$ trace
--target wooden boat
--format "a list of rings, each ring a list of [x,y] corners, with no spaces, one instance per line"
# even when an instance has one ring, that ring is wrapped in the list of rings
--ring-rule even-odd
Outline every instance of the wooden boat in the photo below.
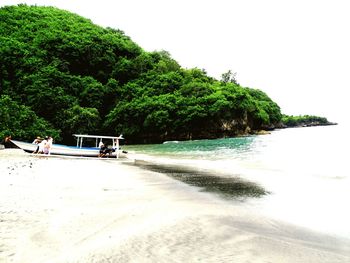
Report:
[[[108,136],[93,135],[89,135],[73,134],[77,139],[77,146],[69,146],[58,144],[53,144],[50,151],[50,155],[57,155],[87,157],[100,157],[100,149],[98,146],[100,142],[108,141],[111,142],[111,146],[108,148],[110,153],[104,157],[115,157],[113,158],[125,157],[125,152],[121,150],[119,140],[124,139],[122,135],[118,137]],[[11,139],[11,142],[24,151],[30,153],[34,153],[38,146],[37,144],[24,142]],[[83,147],[83,139],[93,140],[95,141],[95,147]]]

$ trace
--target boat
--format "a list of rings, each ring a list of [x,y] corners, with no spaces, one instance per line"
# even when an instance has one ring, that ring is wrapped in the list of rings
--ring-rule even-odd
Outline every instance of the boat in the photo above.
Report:
[[[100,142],[108,141],[111,142],[111,146],[108,149],[111,151],[104,157],[111,157],[116,158],[125,157],[126,152],[121,150],[119,140],[124,139],[121,135],[117,137],[112,136],[90,135],[76,134],[72,134],[77,140],[76,146],[70,146],[58,144],[53,144],[50,151],[50,155],[61,155],[65,156],[86,157],[100,157],[100,150],[99,146]],[[11,139],[11,141],[14,145],[28,153],[34,153],[38,146],[37,144],[20,141],[15,140]],[[90,141],[95,140],[95,147],[84,147],[83,144],[84,139]]]

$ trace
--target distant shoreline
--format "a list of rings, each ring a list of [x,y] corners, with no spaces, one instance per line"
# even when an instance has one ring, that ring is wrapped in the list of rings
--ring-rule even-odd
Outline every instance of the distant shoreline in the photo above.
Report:
[[[287,125],[288,124],[281,124],[276,127],[269,127],[263,128],[259,130],[253,130],[249,132],[242,133],[238,133],[235,135],[227,136],[224,134],[221,136],[211,136],[200,138],[192,138],[188,139],[180,138],[174,138],[167,140],[158,140],[160,141],[156,142],[160,144],[165,142],[166,141],[173,141],[194,140],[199,140],[204,139],[202,140],[211,139],[230,138],[241,137],[253,135],[266,135],[271,133],[271,131],[277,130],[279,129],[298,128],[316,127],[321,126],[329,126],[338,125],[338,123],[326,121],[327,122],[312,121],[310,122],[300,122]],[[2,150],[8,148],[17,148],[14,144],[10,142],[7,146],[2,143],[4,142],[0,143],[0,150]],[[137,144],[139,143],[133,143],[129,145]],[[152,143],[144,143],[147,144],[154,144]]]

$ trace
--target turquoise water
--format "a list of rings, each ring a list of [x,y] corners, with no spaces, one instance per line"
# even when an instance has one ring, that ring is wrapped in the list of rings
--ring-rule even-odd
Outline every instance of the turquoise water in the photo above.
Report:
[[[245,205],[250,206],[256,211],[270,217],[330,234],[339,235],[350,238],[350,229],[347,224],[350,220],[350,212],[348,208],[348,202],[350,198],[350,180],[348,151],[350,146],[348,139],[349,129],[343,125],[332,126],[288,129],[278,130],[266,135],[208,140],[167,142],[163,144],[125,146],[134,158],[149,161],[155,164],[179,165],[193,169],[204,170],[213,174],[237,177],[244,179],[262,186],[270,194],[257,198],[250,198],[245,201]]]
[[[157,156],[166,156],[172,158],[186,159],[187,158],[204,159],[208,158],[218,160],[228,158],[243,158],[241,156],[251,152],[254,148],[254,144],[258,137],[250,136],[251,137],[230,138],[211,140],[178,141],[168,141],[162,144],[128,146],[128,149],[138,151],[136,152]]]

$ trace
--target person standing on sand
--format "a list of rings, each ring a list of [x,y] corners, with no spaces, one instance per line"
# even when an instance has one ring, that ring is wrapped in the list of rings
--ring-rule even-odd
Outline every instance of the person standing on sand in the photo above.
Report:
[[[11,142],[12,137],[10,136],[12,135],[9,135],[5,137],[3,141],[3,144],[5,148],[13,148],[13,146]]]
[[[52,147],[53,139],[51,136],[45,138],[46,140],[46,142],[44,146],[44,154],[50,155],[50,152]]]
[[[40,149],[39,145],[41,141],[41,139],[38,135],[38,137],[36,137],[34,141],[33,140],[32,144],[37,144],[37,148],[36,149],[33,153],[38,153],[39,151],[39,147]]]
[[[43,154],[44,153],[44,149],[47,142],[47,137],[44,137],[46,138],[39,143],[39,148],[37,153]]]

